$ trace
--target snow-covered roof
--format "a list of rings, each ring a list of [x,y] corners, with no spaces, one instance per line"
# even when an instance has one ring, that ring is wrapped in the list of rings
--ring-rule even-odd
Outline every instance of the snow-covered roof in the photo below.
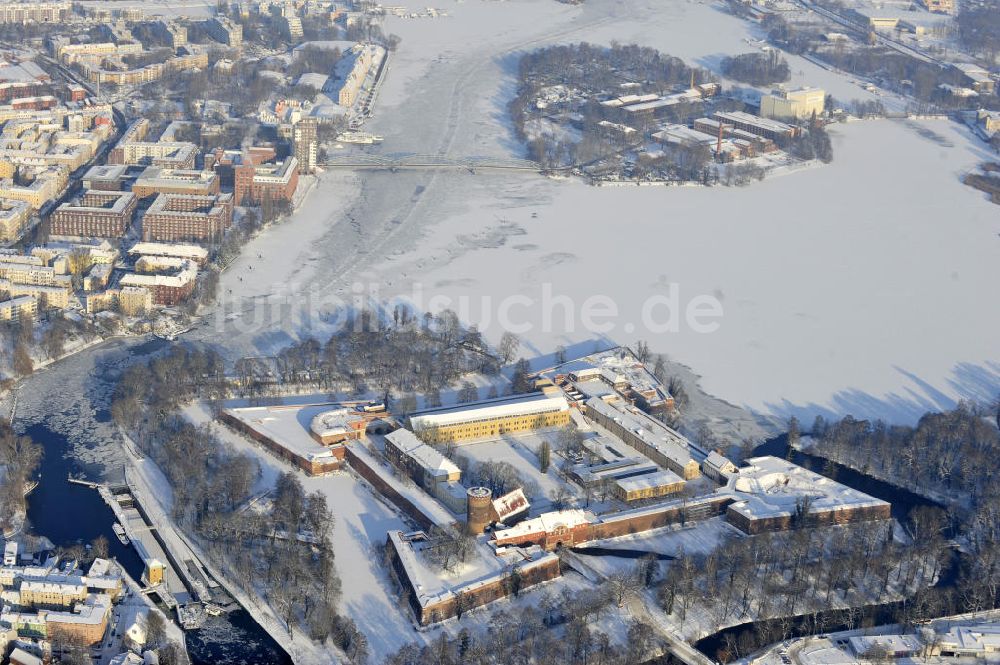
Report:
[[[537,517],[523,521],[512,527],[494,532],[496,540],[505,540],[540,533],[550,533],[559,528],[572,528],[592,521],[587,512],[581,509],[568,509],[544,513]]]
[[[673,429],[634,409],[629,409],[622,404],[622,409],[618,408],[599,398],[592,398],[586,401],[587,411],[594,411],[614,421],[644,443],[680,466],[686,466],[692,459],[689,450],[689,441]]]
[[[707,456],[703,464],[707,467],[714,469],[721,472],[727,469],[735,468],[735,465],[727,458],[716,451],[712,449]]]
[[[730,496],[737,501],[728,508],[751,519],[794,515],[800,502],[806,498],[810,499],[810,513],[824,512],[842,509],[890,505],[885,502],[780,458],[769,456],[747,459],[746,465],[730,478],[726,487],[718,489],[717,494]]]
[[[287,406],[238,407],[227,409],[227,413],[242,422],[247,426],[287,449],[294,454],[305,459],[312,461],[333,457],[333,448],[321,445],[308,433],[308,426],[314,416],[322,412],[329,411],[333,403],[307,405]]]
[[[530,505],[524,493],[522,488],[518,488],[492,501],[493,507],[497,514],[499,522],[504,522],[508,518],[512,516],[528,510]]]
[[[461,473],[460,468],[434,448],[426,444],[414,435],[411,431],[404,428],[400,428],[385,436],[386,444],[392,446],[413,460],[422,468],[433,476],[446,478],[451,475]]]
[[[436,427],[449,426],[473,421],[568,410],[569,406],[563,395],[549,395],[541,393],[532,394],[488,400],[452,407],[447,407],[424,411],[410,416],[410,426],[417,431],[422,431]]]
[[[941,648],[964,653],[982,653],[1000,650],[1000,624],[983,624],[951,627],[947,632],[938,635],[939,643]]]
[[[313,417],[310,423],[310,428],[313,433],[320,437],[333,436],[347,434],[354,431],[353,423],[363,420],[362,416],[353,410],[345,407],[322,412]]]
[[[616,485],[621,489],[626,492],[648,489],[653,489],[685,482],[680,476],[668,470],[663,470],[658,472],[645,474],[617,480]]]

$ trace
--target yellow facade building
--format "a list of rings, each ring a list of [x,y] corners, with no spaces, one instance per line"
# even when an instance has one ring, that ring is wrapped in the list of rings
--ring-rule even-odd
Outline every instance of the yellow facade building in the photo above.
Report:
[[[662,471],[648,474],[616,480],[613,486],[613,493],[619,500],[627,502],[661,497],[681,492],[685,485],[685,481],[676,474],[669,471]]]
[[[514,396],[424,411],[413,415],[409,419],[410,429],[427,443],[448,443],[495,437],[505,434],[531,431],[543,428],[565,426],[570,420],[569,405],[562,395],[549,392]]]
[[[780,120],[797,120],[810,119],[813,115],[820,116],[824,112],[826,95],[825,90],[814,88],[802,88],[795,90],[781,90],[762,96],[760,113],[761,117]]]

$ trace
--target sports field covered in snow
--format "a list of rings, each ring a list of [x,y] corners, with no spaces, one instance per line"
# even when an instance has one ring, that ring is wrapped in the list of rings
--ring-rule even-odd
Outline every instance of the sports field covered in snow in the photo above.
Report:
[[[451,306],[497,341],[503,305],[510,323],[522,323],[523,356],[548,355],[557,344],[631,343],[641,338],[698,374],[706,391],[739,406],[784,417],[844,414],[911,422],[927,409],[950,407],[959,397],[990,399],[1000,387],[1000,311],[988,298],[987,287],[1000,281],[998,209],[958,180],[987,156],[987,148],[949,120],[856,122],[831,128],[835,151],[833,164],[773,177],[745,188],[599,188],[527,174],[425,171],[373,172],[329,171],[293,218],[264,232],[223,276],[223,306],[193,334],[200,338],[227,339],[233,354],[270,352],[302,334],[322,334],[337,321],[337,308],[357,293],[413,298],[418,310]],[[473,2],[448,5],[449,17],[437,19],[387,19],[386,30],[402,37],[368,129],[386,137],[377,151],[501,157],[522,157],[504,113],[513,92],[518,53],[552,43],[634,41],[713,69],[723,55],[753,50],[758,29],[723,12],[718,4],[691,2],[595,2],[576,7],[544,2]],[[652,296],[669,296],[675,284],[681,311],[697,296],[714,298],[723,306],[716,333],[699,333],[681,319],[678,332],[651,330],[648,319],[665,322],[665,305],[642,320]],[[794,83],[821,86],[842,100],[869,96],[852,80],[790,55]],[[606,296],[618,311],[607,328],[583,325],[581,310],[591,296]],[[572,327],[565,325],[565,306],[556,305],[546,326],[542,294],[571,299]]]

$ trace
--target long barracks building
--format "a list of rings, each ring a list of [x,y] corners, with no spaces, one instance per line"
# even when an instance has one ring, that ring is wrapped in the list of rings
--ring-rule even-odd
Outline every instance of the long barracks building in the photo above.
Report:
[[[570,407],[562,394],[541,392],[482,401],[458,406],[433,409],[420,412],[409,417],[410,429],[429,443],[455,442],[494,437],[508,433],[522,432],[568,424],[570,417]]]

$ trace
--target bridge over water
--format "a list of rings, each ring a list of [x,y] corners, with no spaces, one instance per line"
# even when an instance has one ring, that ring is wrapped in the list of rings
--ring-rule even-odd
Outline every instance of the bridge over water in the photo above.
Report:
[[[504,158],[477,156],[465,157],[453,157],[437,154],[409,153],[393,153],[389,154],[352,154],[332,157],[318,165],[324,168],[390,170],[449,169],[461,169],[473,172],[484,170],[495,170],[537,172],[542,170],[541,165],[531,160],[514,158]]]

